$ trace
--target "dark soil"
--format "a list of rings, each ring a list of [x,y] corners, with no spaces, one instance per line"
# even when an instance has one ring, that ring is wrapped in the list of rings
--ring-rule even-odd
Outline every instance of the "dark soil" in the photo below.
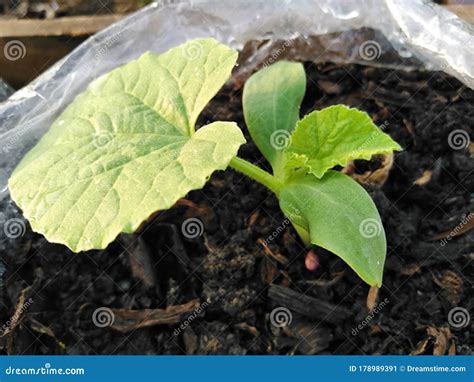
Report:
[[[445,74],[424,72],[407,72],[328,63],[319,65],[307,64],[308,88],[302,113],[339,103],[358,107],[368,112],[405,150],[397,154],[388,179],[382,187],[370,186],[369,190],[381,213],[388,240],[388,251],[384,279],[373,313],[369,314],[366,305],[369,288],[337,257],[321,249],[314,248],[321,265],[314,273],[305,269],[304,261],[307,251],[279,210],[276,198],[261,186],[230,170],[214,174],[203,190],[193,192],[174,209],[156,215],[137,235],[121,237],[106,250],[74,254],[62,246],[51,244],[28,228],[21,237],[14,240],[3,237],[0,243],[0,325],[10,320],[9,330],[1,329],[0,347],[4,353],[15,354],[406,354],[471,354],[474,337],[471,324],[458,329],[448,321],[449,312],[458,306],[472,311],[473,240],[472,221],[462,224],[463,218],[473,211],[474,165],[467,148],[457,150],[450,147],[447,136],[455,129],[462,129],[472,137],[474,92]],[[122,331],[95,325],[92,318],[95,310],[104,307],[136,310],[164,308],[187,303],[196,299],[202,304],[200,309],[181,314],[180,323],[155,325],[161,321],[147,322],[133,318],[137,312],[116,312],[115,323],[127,316],[128,324],[138,329]],[[203,113],[200,123],[217,120],[235,120],[245,129],[241,109],[241,87],[235,84],[224,88]],[[183,235],[182,224],[188,217],[203,221],[204,234],[190,241]],[[270,312],[283,307],[288,308],[292,318],[290,326],[277,327]],[[268,166],[252,143],[241,149],[240,155],[264,167]],[[8,199],[0,203],[4,222],[20,215]],[[380,161],[355,163],[356,174],[377,169]],[[461,233],[443,244],[440,239],[461,224]],[[262,243],[271,236],[269,247],[265,249]],[[162,310],[153,312],[161,317]]]

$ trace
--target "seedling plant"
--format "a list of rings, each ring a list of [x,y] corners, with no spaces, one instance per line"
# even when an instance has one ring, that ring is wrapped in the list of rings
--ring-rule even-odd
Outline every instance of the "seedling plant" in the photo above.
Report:
[[[217,121],[195,129],[198,115],[230,76],[237,59],[237,51],[210,39],[195,39],[161,54],[149,53],[98,78],[66,108],[39,142],[22,160],[10,178],[9,186],[13,200],[18,204],[34,230],[41,233],[51,242],[62,243],[75,252],[104,248],[121,233],[133,233],[153,212],[170,208],[190,191],[202,188],[213,172],[231,167],[267,187],[278,198],[281,209],[305,243],[318,245],[339,256],[368,284],[381,286],[386,249],[386,241],[380,217],[372,200],[365,190],[352,178],[332,169],[356,159],[369,159],[376,154],[387,154],[400,149],[399,145],[377,127],[366,113],[339,104],[310,113],[300,119],[299,110],[305,93],[306,77],[301,63],[281,61],[257,72],[244,83],[243,106],[246,125],[254,142],[271,166],[271,173],[237,156],[238,148],[247,141],[235,122]],[[199,55],[187,53],[198,47]]]

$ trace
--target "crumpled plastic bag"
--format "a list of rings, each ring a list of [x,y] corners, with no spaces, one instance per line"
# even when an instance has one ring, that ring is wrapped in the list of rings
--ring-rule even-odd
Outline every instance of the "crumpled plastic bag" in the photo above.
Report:
[[[474,38],[474,28],[439,6],[420,0],[278,0],[267,1],[245,0],[182,1],[165,0],[151,5],[94,35],[26,87],[18,91],[0,105],[0,201],[8,194],[7,179],[22,157],[44,133],[58,115],[92,80],[118,66],[138,57],[148,50],[162,52],[191,38],[211,36],[243,51],[236,75],[245,75],[259,65],[265,65],[284,57],[317,61],[331,60],[363,63],[369,65],[410,69],[423,68],[430,70],[442,70],[454,76],[470,88],[474,87],[474,50],[469,48]]]

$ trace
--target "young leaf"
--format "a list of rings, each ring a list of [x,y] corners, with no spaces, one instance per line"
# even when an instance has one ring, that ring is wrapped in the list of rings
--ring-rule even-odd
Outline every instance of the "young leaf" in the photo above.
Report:
[[[293,177],[286,186],[282,188],[280,195],[280,207],[303,238],[332,252],[341,258],[369,285],[382,285],[383,268],[386,252],[386,240],[380,217],[372,200],[365,190],[357,183],[349,177],[338,172],[330,170],[323,178],[319,179],[311,175],[301,175]]]
[[[22,209],[34,230],[44,234],[49,241],[62,243],[75,251],[104,248],[121,232],[133,232],[155,211],[168,208],[191,190],[201,188],[214,170],[225,169],[245,139],[236,124],[231,122],[214,122],[194,132],[194,125],[199,113],[228,78],[235,63],[237,52],[211,39],[200,39],[189,42],[160,55],[148,53],[98,79],[65,110],[37,145],[25,157],[15,171],[9,182],[12,197]]]
[[[253,140],[264,156],[270,163],[276,176],[281,176],[283,172],[282,159],[284,149],[288,144],[291,135],[299,118],[299,109],[305,92],[306,82],[306,75],[301,63],[281,61],[257,72],[248,79],[244,87],[243,96],[243,107],[246,124]]]
[[[350,160],[359,159],[369,159],[376,154],[390,153],[395,150],[401,150],[400,146],[388,135],[382,132],[372,121],[367,113],[341,105],[336,105],[309,114],[298,122],[289,144],[285,151],[285,169],[288,174],[295,168],[305,168],[319,179],[330,169],[337,165],[346,165]]]

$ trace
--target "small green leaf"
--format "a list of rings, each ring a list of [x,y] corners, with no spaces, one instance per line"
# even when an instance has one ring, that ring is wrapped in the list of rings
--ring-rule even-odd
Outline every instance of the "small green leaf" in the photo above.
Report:
[[[237,52],[211,39],[200,39],[189,42],[160,55],[148,53],[124,66],[116,69],[97,80],[67,108],[41,140],[25,157],[15,171],[9,182],[12,197],[22,209],[34,230],[44,234],[49,241],[62,243],[75,251],[104,248],[121,232],[133,233],[144,220],[157,210],[170,208],[179,199],[192,190],[201,188],[215,170],[226,168],[245,139],[234,122],[214,122],[194,132],[194,124],[200,112],[228,78],[235,63]]]
[[[337,165],[346,165],[350,160],[359,159],[369,159],[376,154],[390,153],[401,148],[390,136],[382,132],[372,121],[367,113],[341,105],[336,105],[309,114],[298,122],[289,144],[285,151],[285,165],[286,174],[297,168],[305,168],[319,179],[330,169]]]
[[[283,176],[283,171],[282,161],[283,151],[289,142],[292,133],[299,118],[299,109],[305,92],[306,82],[306,75],[302,64],[283,61],[279,62],[265,68],[252,75],[246,82],[243,93],[243,107],[246,124],[253,140],[264,156],[270,163],[276,176]]]
[[[377,210],[371,198],[363,188],[348,176],[331,170],[321,180],[311,175],[299,175],[291,179],[287,185],[282,188],[280,195],[280,207],[302,237],[308,239],[313,243],[330,251],[341,258],[368,284],[381,286],[386,252],[386,241],[383,227]]]

